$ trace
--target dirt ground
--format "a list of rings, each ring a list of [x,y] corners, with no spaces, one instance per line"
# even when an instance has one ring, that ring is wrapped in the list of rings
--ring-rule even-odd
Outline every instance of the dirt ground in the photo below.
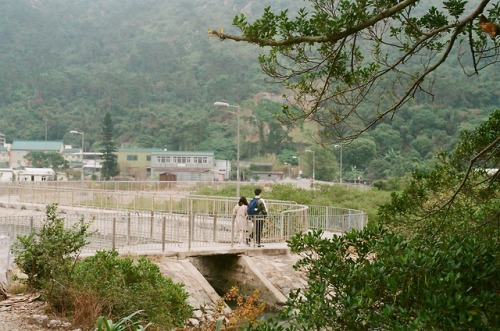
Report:
[[[14,295],[0,302],[0,331],[29,331],[48,330],[45,326],[36,323],[40,320],[41,316],[46,316],[43,303],[28,296],[18,295]]]

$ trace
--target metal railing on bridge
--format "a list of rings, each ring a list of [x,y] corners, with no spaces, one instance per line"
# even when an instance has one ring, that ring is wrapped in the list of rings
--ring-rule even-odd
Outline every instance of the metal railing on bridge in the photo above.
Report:
[[[60,209],[77,211],[77,213],[66,212],[64,216],[67,228],[82,222],[91,222],[90,230],[93,234],[85,251],[91,252],[100,249],[116,249],[122,252],[172,252],[197,248],[212,248],[233,245],[238,241],[232,220],[232,211],[237,202],[237,198],[188,195],[154,191],[125,191],[95,190],[76,188],[0,185],[1,203],[5,206],[28,207],[42,209],[44,205],[57,203]],[[299,205],[293,202],[280,201],[265,199],[270,213],[264,225],[262,235],[262,243],[284,243],[297,233],[314,229],[322,229],[327,232],[338,233],[353,229],[361,229],[367,224],[367,215],[359,211],[332,207]],[[0,234],[12,236],[24,235],[41,228],[45,218],[42,214],[26,217],[0,217]]]

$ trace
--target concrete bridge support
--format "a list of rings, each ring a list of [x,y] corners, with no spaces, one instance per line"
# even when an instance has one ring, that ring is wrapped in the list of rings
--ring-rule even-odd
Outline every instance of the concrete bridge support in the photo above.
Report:
[[[278,249],[258,250],[249,249],[245,251],[229,252],[224,254],[193,256],[183,258],[171,257],[162,257],[157,260],[163,274],[177,282],[184,282],[186,290],[191,294],[189,302],[196,309],[213,307],[223,294],[229,291],[231,287],[236,286],[243,295],[251,295],[257,288],[261,300],[265,302],[270,310],[278,308],[286,302],[288,293],[292,290],[305,287],[307,283],[304,274],[293,269],[293,265],[300,256],[288,253],[288,249]]]

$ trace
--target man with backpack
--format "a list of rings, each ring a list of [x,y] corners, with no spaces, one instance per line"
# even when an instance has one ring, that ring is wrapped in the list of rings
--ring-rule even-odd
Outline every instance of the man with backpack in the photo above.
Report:
[[[247,212],[249,217],[252,221],[254,225],[255,230],[255,242],[258,247],[264,247],[261,243],[262,230],[265,219],[268,214],[267,208],[265,202],[261,196],[262,190],[258,188],[254,189],[255,196],[249,203]]]

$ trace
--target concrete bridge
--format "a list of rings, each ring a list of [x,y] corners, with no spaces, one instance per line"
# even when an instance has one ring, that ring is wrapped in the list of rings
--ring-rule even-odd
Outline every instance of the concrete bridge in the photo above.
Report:
[[[230,248],[226,250],[220,249],[195,252],[191,251],[185,256],[154,256],[150,258],[158,264],[162,273],[175,281],[184,283],[190,295],[190,304],[196,309],[202,307],[208,309],[214,306],[222,294],[227,292],[231,287],[237,286],[242,294],[251,294],[255,289],[259,289],[260,299],[266,302],[269,308],[283,306],[290,290],[304,287],[306,283],[305,275],[294,270],[293,266],[300,256],[290,253],[288,248],[275,246],[262,248]]]
[[[263,247],[236,247],[234,228],[231,219],[231,212],[238,199],[228,198],[184,195],[162,192],[128,192],[83,188],[58,188],[11,185],[0,185],[0,206],[9,210],[23,210],[24,216],[4,216],[0,208],[0,233],[14,239],[17,234],[26,234],[41,227],[44,220],[44,211],[46,204],[57,203],[68,227],[83,220],[92,221],[90,230],[95,232],[84,252],[89,255],[99,249],[117,249],[121,254],[146,255],[159,265],[162,273],[175,281],[184,283],[187,291],[191,294],[189,301],[194,308],[213,307],[221,294],[226,292],[233,286],[237,286],[243,294],[249,294],[255,289],[259,289],[261,299],[271,307],[283,305],[290,291],[306,286],[305,275],[294,270],[293,265],[300,257],[291,253],[286,243],[295,233],[320,228],[329,233],[341,233],[350,229],[361,229],[367,222],[366,214],[360,211],[320,206],[305,206],[290,202],[266,200],[270,213],[262,237]]]

